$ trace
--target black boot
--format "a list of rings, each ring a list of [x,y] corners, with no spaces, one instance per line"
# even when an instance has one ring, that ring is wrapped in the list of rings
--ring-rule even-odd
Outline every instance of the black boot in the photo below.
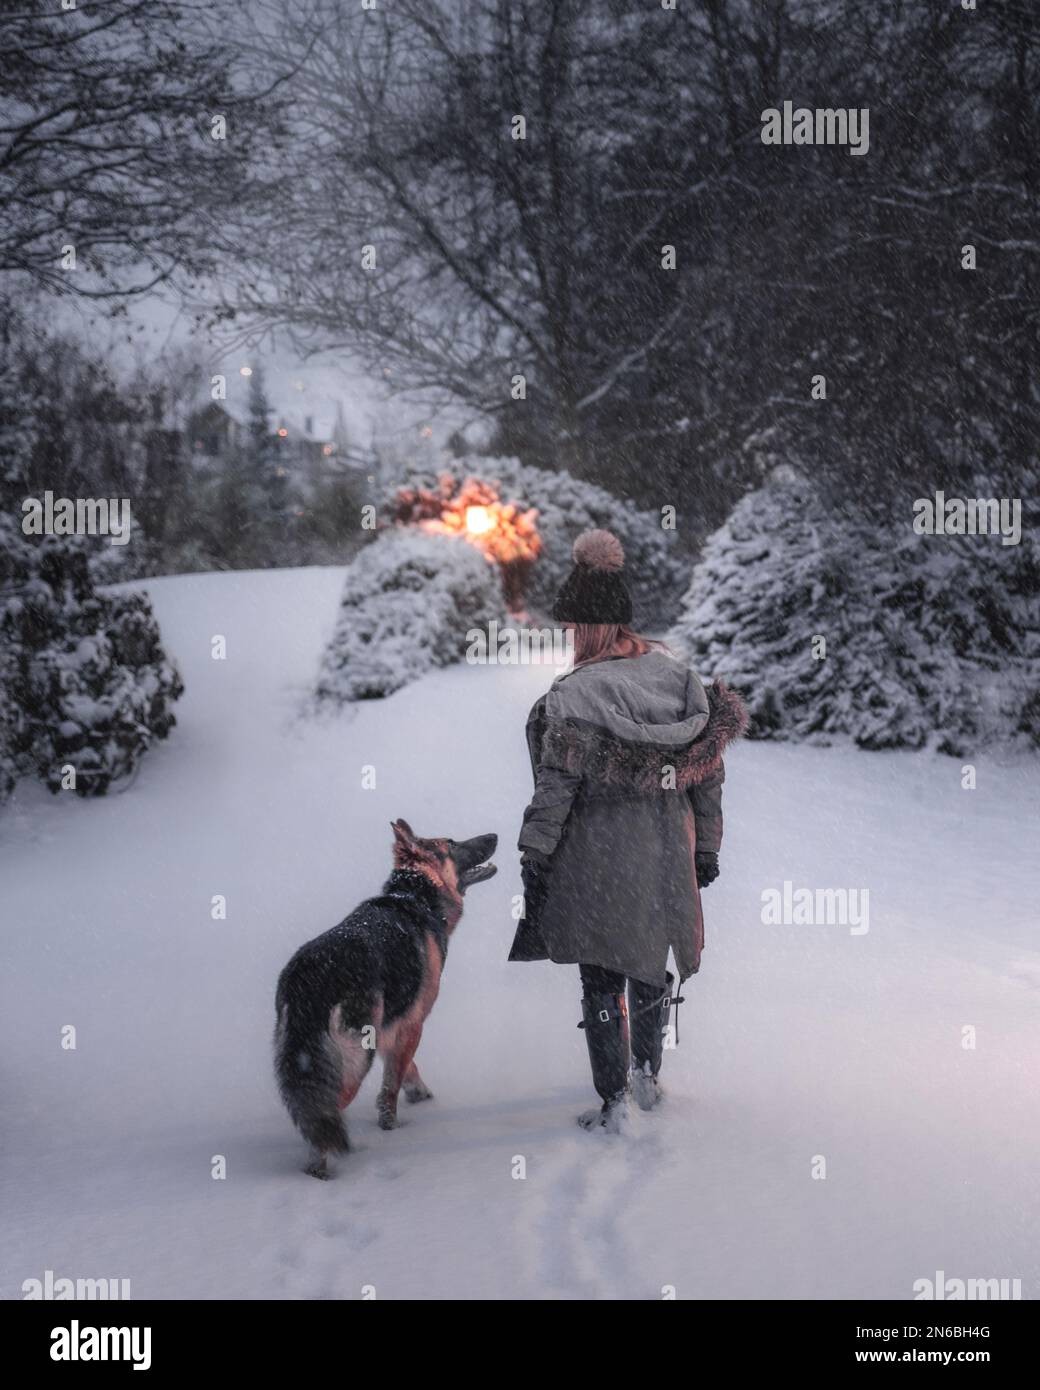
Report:
[[[630,1060],[629,1021],[624,993],[596,995],[582,999],[583,1022],[590,1059],[594,1085],[603,1102],[601,1109],[586,1112],[579,1117],[579,1124],[588,1129],[600,1126],[616,1131],[627,1101]]]
[[[651,986],[634,979],[628,981],[632,1063],[632,1091],[638,1105],[642,1110],[651,1110],[660,1100],[663,1093],[658,1080],[663,1057],[664,1034],[668,1021],[674,978],[670,972],[666,972],[666,983],[664,987]]]

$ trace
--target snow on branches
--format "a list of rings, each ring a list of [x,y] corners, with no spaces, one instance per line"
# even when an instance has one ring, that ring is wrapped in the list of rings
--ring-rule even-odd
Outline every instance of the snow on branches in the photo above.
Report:
[[[707,544],[668,641],[707,677],[723,676],[746,696],[752,715],[751,737],[825,741],[843,736],[868,749],[931,747],[958,757],[983,744],[1017,740],[1040,744],[1040,611],[1036,603],[1040,557],[1034,540],[1006,548],[985,537],[924,537],[914,534],[909,513],[905,527],[855,522],[824,510],[807,483],[775,480],[745,498]]]
[[[358,554],[347,570],[338,621],[322,661],[316,692],[319,703],[340,703],[384,697],[434,669],[460,661],[466,653],[469,632],[502,617],[502,595],[496,569],[478,549],[457,538],[428,534],[418,529],[387,530]]]
[[[171,707],[183,689],[177,670],[165,655],[149,599],[140,592],[99,592],[90,577],[87,545],[78,541],[49,539],[26,543],[11,517],[0,519],[0,800],[22,775],[36,775],[54,792],[65,788],[83,796],[99,795],[135,771],[144,752],[176,723]]]

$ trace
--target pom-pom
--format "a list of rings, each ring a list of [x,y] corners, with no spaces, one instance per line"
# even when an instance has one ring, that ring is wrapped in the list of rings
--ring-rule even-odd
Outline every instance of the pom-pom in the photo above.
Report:
[[[624,567],[624,550],[620,541],[614,534],[602,529],[595,529],[586,532],[579,536],[573,545],[573,557],[575,562],[596,570],[607,571],[618,571]]]

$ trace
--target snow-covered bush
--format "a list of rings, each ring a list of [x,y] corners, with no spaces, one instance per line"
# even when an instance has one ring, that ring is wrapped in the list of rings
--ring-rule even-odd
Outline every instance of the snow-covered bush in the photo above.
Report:
[[[175,724],[171,706],[183,691],[180,677],[161,647],[158,627],[147,596],[100,591],[90,566],[100,547],[84,538],[25,537],[20,529],[21,502],[30,490],[35,448],[39,445],[40,382],[23,377],[13,354],[0,368],[0,802],[22,776],[37,775],[55,792],[61,789],[65,764],[75,769],[74,791],[84,796],[105,794],[112,782],[135,771],[145,750]]]
[[[10,795],[20,775],[28,770],[19,754],[25,743],[25,712],[16,698],[22,653],[15,643],[9,615],[21,600],[29,568],[28,561],[28,547],[13,517],[0,510],[0,805]]]
[[[0,681],[0,762],[6,770],[0,777],[9,788],[16,776],[36,774],[55,792],[62,787],[62,767],[69,764],[75,770],[75,791],[81,795],[103,795],[114,781],[133,772],[145,750],[157,739],[166,736],[175,721],[170,705],[183,692],[178,673],[164,654],[150,602],[144,594],[100,593],[90,578],[87,543],[50,537],[26,542],[9,517],[0,526],[0,647],[4,652]]]
[[[361,551],[348,568],[336,629],[323,657],[316,693],[319,701],[344,702],[383,697],[434,669],[463,659],[470,629],[485,628],[492,619],[502,620],[502,595],[497,568],[476,549],[461,539],[427,534],[415,529],[388,530]]]
[[[1025,536],[1019,546],[1005,548],[996,537],[935,537],[913,534],[910,515],[904,525],[874,526],[827,514],[807,483],[775,480],[742,500],[726,523],[709,539],[668,641],[707,677],[723,676],[746,696],[752,715],[751,737],[817,740],[844,734],[865,748],[928,747],[958,755],[982,744],[1021,735],[1040,743],[1036,692],[1040,678],[1040,614],[1037,545]]]
[[[493,458],[469,455],[458,459],[446,455],[435,472],[418,472],[397,481],[397,485],[437,487],[439,474],[448,473],[461,481],[471,477],[495,485],[502,500],[538,509],[537,527],[543,544],[529,581],[528,598],[531,607],[548,613],[556,593],[572,567],[571,548],[576,537],[584,530],[599,528],[611,530],[622,539],[626,552],[625,580],[632,594],[635,626],[659,631],[676,617],[689,568],[677,548],[674,531],[664,530],[660,513],[642,511],[593,484],[577,480],[569,474],[526,466],[514,458]],[[392,510],[396,485],[387,503]]]
[[[11,649],[8,643],[0,643],[0,805],[4,802],[13,790],[17,777],[15,752],[16,714],[12,690],[13,664],[11,660]]]

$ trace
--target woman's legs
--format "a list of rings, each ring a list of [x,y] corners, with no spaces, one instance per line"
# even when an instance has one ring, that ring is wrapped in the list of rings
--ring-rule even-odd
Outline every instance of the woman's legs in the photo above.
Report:
[[[621,973],[598,966],[581,964],[579,968],[583,989],[583,994],[587,998],[600,994],[621,994],[625,992],[626,977]]]
[[[627,1092],[630,1058],[628,1009],[626,1004],[624,975],[596,966],[580,965],[583,989],[582,1014],[594,1085],[603,1102],[602,1110],[580,1117],[580,1121],[586,1128],[595,1123],[608,1123],[612,1110],[623,1101]]]
[[[634,1095],[641,1108],[650,1110],[660,1097],[657,1079],[662,1063],[665,1031],[668,1025],[669,1013],[674,976],[666,972],[666,986],[652,986],[634,979],[628,980],[628,991]]]
[[[641,1109],[652,1109],[662,1096],[657,1078],[661,1068],[674,976],[667,972],[665,986],[651,985],[597,965],[579,965],[583,989],[583,1021],[595,1088],[603,1101],[602,1112],[589,1112],[580,1119],[585,1128],[605,1119],[624,1098],[629,1086],[629,1072],[632,1068],[632,1090]]]

